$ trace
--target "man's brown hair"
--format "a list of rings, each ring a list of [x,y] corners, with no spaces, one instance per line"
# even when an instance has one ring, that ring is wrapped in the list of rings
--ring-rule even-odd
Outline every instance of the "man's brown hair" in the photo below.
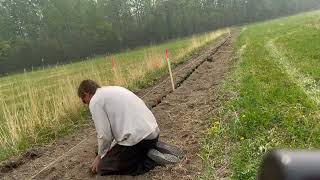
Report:
[[[83,80],[80,84],[78,90],[78,96],[81,98],[83,98],[85,94],[85,93],[89,93],[89,94],[93,95],[95,94],[97,89],[100,88],[100,85],[94,81],[92,80]]]

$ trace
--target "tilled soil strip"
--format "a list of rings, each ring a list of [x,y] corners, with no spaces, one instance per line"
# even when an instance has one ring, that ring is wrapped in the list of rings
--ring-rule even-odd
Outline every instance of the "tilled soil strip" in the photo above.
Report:
[[[208,113],[212,112],[214,105],[215,94],[214,90],[219,82],[223,79],[223,75],[226,71],[232,56],[232,45],[235,38],[232,36],[224,39],[200,53],[198,57],[193,58],[186,63],[177,67],[174,74],[175,82],[176,86],[180,86],[176,91],[172,92],[170,81],[167,79],[150,88],[145,89],[138,93],[144,100],[149,107],[154,107],[153,111],[158,121],[162,131],[161,135],[161,139],[181,147],[187,152],[186,156],[180,164],[176,166],[169,166],[165,168],[158,168],[151,173],[137,178],[140,179],[166,179],[181,178],[192,179],[198,175],[201,170],[201,161],[197,155],[199,148],[199,141],[207,127],[204,118],[208,117]],[[85,132],[74,135],[70,138],[62,141],[47,151],[43,153],[41,157],[19,167],[10,173],[6,173],[1,176],[5,179],[27,179],[37,174],[34,179],[86,179],[95,177],[89,175],[88,168],[94,156],[96,140],[95,135],[91,135],[88,140],[78,146],[70,152],[63,158],[45,169],[39,175],[38,172],[49,164],[76,144],[87,135],[95,131],[91,128],[87,128]],[[123,179],[127,177],[113,177],[117,179]]]
[[[214,46],[211,46],[202,52],[196,57],[194,57],[182,65],[175,68],[174,73],[173,71],[174,83],[175,87],[180,87],[183,82],[188,79],[191,74],[201,65],[206,61],[208,60],[212,60],[212,55],[216,53],[223,45],[225,45],[230,38],[230,36],[227,36],[218,41]],[[159,104],[160,104],[163,99],[171,93],[173,92],[171,84],[169,77],[166,77],[164,80],[154,86],[144,89],[137,93],[138,96],[142,97],[142,98],[146,104],[150,109],[155,107]]]

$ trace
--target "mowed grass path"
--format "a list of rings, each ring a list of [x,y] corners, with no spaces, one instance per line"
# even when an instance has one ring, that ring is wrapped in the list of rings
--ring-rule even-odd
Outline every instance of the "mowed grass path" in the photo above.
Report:
[[[309,149],[320,148],[320,106],[319,102],[320,92],[320,12],[316,11],[299,15],[256,24],[244,28],[236,46],[238,50],[238,59],[229,78],[221,89],[221,100],[223,105],[220,109],[219,114],[211,119],[213,124],[207,139],[203,145],[202,155],[206,169],[202,176],[203,179],[217,179],[225,176],[234,179],[252,180],[256,178],[263,155],[270,150],[279,148],[292,149]]]
[[[211,43],[220,36],[228,32],[227,29],[190,37],[178,40],[172,41],[159,45],[142,48],[108,56],[90,59],[79,63],[53,67],[48,69],[31,72],[0,78],[0,161],[24,151],[25,149],[46,143],[56,138],[72,132],[80,127],[88,124],[87,118],[87,113],[81,102],[77,96],[77,88],[80,82],[85,79],[92,79],[104,85],[117,85],[124,86],[132,90],[137,90],[146,86],[154,81],[158,78],[167,73],[165,58],[165,49],[169,49],[171,59],[175,65],[184,61],[193,52]],[[115,59],[116,65],[112,67],[112,59]]]

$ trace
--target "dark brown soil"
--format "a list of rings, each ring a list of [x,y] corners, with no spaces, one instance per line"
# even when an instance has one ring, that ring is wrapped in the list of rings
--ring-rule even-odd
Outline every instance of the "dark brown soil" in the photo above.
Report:
[[[7,179],[115,179],[194,179],[202,172],[202,163],[201,159],[198,155],[201,147],[200,143],[205,136],[207,130],[210,126],[209,118],[214,112],[218,102],[216,101],[218,96],[217,89],[228,71],[233,59],[233,45],[238,33],[234,32],[230,36],[222,38],[185,63],[174,69],[174,77],[177,88],[174,92],[172,92],[170,79],[166,77],[161,79],[158,83],[137,93],[146,103],[152,110],[160,126],[161,133],[160,138],[161,140],[178,146],[187,152],[185,156],[179,164],[165,167],[159,167],[143,176],[135,177],[97,177],[90,174],[89,169],[91,163],[95,156],[96,146],[96,136],[93,128],[89,127],[73,135],[44,148],[41,152],[33,152],[18,165],[20,166],[10,167],[0,173],[0,178]]]

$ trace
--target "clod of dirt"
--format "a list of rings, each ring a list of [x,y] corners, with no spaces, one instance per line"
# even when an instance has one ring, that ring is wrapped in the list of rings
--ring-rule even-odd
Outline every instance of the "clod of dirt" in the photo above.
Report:
[[[211,62],[213,62],[213,58],[212,57],[208,57],[207,56],[206,61]]]
[[[62,140],[58,140],[56,144],[59,145],[67,145],[68,143],[66,141]],[[73,138],[74,138],[74,137],[73,136]]]
[[[162,100],[161,98],[157,98],[156,102],[157,100],[157,102],[155,103],[160,104]]]
[[[34,160],[40,157],[41,155],[42,154],[38,151],[34,149],[30,149],[24,154],[18,158],[16,159],[12,159],[8,161],[4,162],[1,164],[0,165],[0,173],[8,173],[12,171],[20,166],[24,164],[30,160]]]
[[[187,134],[185,134],[181,136],[183,137],[181,138],[186,138],[190,135]]]
[[[30,159],[34,160],[40,157],[41,157],[41,153],[39,151],[32,149],[30,150],[28,150],[24,155],[24,157]]]
[[[22,163],[18,161],[8,161],[6,162],[1,165],[0,166],[0,172],[3,173],[7,173],[11,171],[21,165]]]

